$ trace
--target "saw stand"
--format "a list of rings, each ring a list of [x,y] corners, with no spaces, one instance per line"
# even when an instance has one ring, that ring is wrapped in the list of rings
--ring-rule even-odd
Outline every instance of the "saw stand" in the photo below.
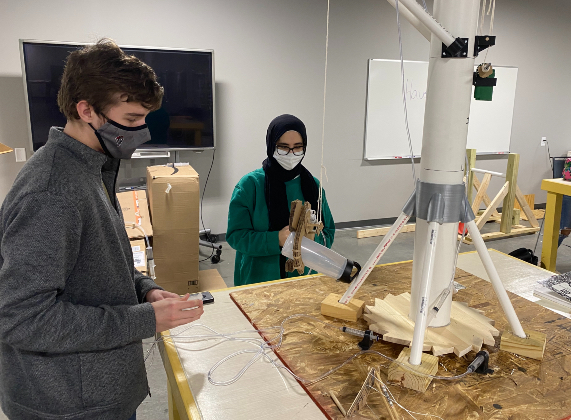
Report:
[[[446,327],[450,322],[452,295],[451,290],[456,262],[458,223],[464,222],[485,268],[511,328],[511,332],[503,332],[501,349],[525,355],[525,349],[539,348],[541,355],[545,347],[545,335],[524,331],[500,279],[474,220],[474,215],[467,200],[463,180],[470,107],[473,85],[484,85],[482,78],[474,71],[475,59],[481,51],[495,44],[495,37],[487,35],[476,36],[481,0],[434,0],[434,18],[414,0],[387,0],[399,9],[399,16],[404,17],[430,41],[430,52],[426,101],[419,177],[414,192],[404,207],[403,211],[338,303],[348,303],[411,216],[416,216],[415,240],[409,318],[415,322],[411,347],[404,349],[398,359],[408,367],[395,366],[394,371],[404,376],[413,372],[433,374],[438,365],[436,356],[422,353],[426,327]]]

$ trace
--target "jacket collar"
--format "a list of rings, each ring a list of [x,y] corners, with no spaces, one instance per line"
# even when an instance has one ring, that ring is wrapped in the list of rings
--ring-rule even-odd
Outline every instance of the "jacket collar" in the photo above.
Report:
[[[51,127],[48,138],[48,144],[54,144],[65,149],[73,154],[74,157],[85,165],[90,172],[100,174],[103,166],[108,160],[116,160],[114,159],[110,159],[104,154],[95,150],[75,139],[64,133],[62,127]]]

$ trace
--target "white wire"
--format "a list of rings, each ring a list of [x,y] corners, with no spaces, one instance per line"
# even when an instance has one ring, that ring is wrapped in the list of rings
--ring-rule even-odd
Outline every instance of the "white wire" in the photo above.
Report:
[[[483,33],[483,29],[485,18],[485,13],[487,0],[482,0],[482,7],[480,15],[479,30],[479,35],[484,35]]]
[[[406,369],[414,372],[418,375],[434,379],[447,380],[455,380],[465,377],[469,372],[454,376],[438,376],[414,371],[410,366],[374,350],[366,350],[355,353],[340,364],[314,379],[308,379],[297,375],[290,369],[271,357],[270,351],[281,349],[285,332],[284,326],[291,320],[298,318],[307,318],[339,331],[339,327],[328,323],[310,315],[302,314],[296,314],[285,318],[279,326],[270,327],[262,330],[244,330],[231,333],[220,333],[203,324],[192,324],[176,334],[165,335],[157,339],[148,351],[144,361],[146,361],[157,342],[168,339],[190,343],[213,339],[223,339],[219,344],[225,341],[240,341],[256,346],[258,350],[240,350],[225,357],[216,363],[208,372],[208,379],[211,384],[217,386],[228,386],[238,381],[255,362],[263,358],[273,365],[278,370],[283,369],[300,382],[309,385],[320,382],[358,357],[365,354],[374,354],[380,356],[389,361],[396,363]],[[225,381],[216,381],[213,377],[214,373],[222,364],[242,354],[253,354],[252,358],[245,365],[235,376]],[[276,337],[271,339],[261,338],[242,338],[235,336],[246,333],[259,333],[264,337],[270,330],[278,330]],[[208,335],[181,336],[185,332],[194,328],[203,328],[213,333]]]
[[[326,35],[325,54],[324,82],[323,101],[322,131],[321,148],[321,157],[319,185],[318,207],[317,212],[317,218],[318,222],[322,222],[322,207],[323,183],[324,161],[324,150],[325,128],[326,95],[327,89],[327,77],[328,55],[329,28],[330,14],[330,0],[328,0],[327,3]]]
[[[409,128],[407,106],[406,93],[405,80],[404,65],[402,43],[402,39],[400,21],[399,4],[399,0],[395,2],[397,18],[397,23],[399,42],[399,49],[401,68],[402,86],[403,104],[405,120],[405,124],[409,146],[410,157],[411,161],[412,168],[413,182],[416,187],[417,176],[416,178],[415,168],[414,155],[411,137]]]

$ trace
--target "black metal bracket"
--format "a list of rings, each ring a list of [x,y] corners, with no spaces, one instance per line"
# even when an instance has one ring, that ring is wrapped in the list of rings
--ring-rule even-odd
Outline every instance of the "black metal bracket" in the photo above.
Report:
[[[456,38],[454,42],[448,47],[444,44],[442,44],[442,51],[441,58],[464,58],[468,56],[468,38]]]
[[[476,86],[496,86],[497,78],[493,78],[489,77],[484,78],[480,77],[477,71],[476,70],[473,74],[473,85]]]
[[[484,50],[490,47],[495,45],[495,41],[496,37],[494,36],[485,35],[483,36],[476,36],[475,39],[474,52],[474,56],[478,56],[479,53]]]
[[[372,331],[370,330],[366,330],[364,336],[363,340],[358,343],[359,347],[363,350],[369,350],[373,343],[373,339],[371,335]]]
[[[483,362],[475,371],[477,373],[484,374],[493,373],[493,370],[490,370],[488,365],[489,363],[489,354],[487,351],[483,350],[479,352],[478,352],[476,356],[480,356],[480,355],[484,357],[484,361]]]

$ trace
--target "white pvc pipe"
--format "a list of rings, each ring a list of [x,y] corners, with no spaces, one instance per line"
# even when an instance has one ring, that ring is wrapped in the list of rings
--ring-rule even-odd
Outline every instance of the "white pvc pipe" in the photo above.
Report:
[[[482,169],[472,168],[471,171],[474,172],[486,174],[489,174],[493,176],[496,176],[505,178],[506,176],[506,174],[498,172],[490,171]]]
[[[352,282],[345,293],[339,301],[339,303],[346,304],[353,298],[355,294],[362,285],[385,252],[410,218],[407,214],[401,213],[389,231],[385,236],[374,252],[369,258],[359,274]]]
[[[430,222],[426,239],[427,247],[424,258],[422,276],[419,289],[420,293],[420,305],[416,308],[415,323],[409,361],[410,365],[420,365],[424,343],[424,339],[427,323],[427,316],[430,302],[429,301],[432,280],[434,269],[435,252],[436,248],[439,226],[438,222]]]
[[[503,285],[479,231],[474,220],[473,220],[467,224],[468,232],[474,244],[480,258],[489,277],[495,292],[512,330],[513,334],[521,338],[526,338],[526,335],[523,329],[511,302]]]
[[[431,33],[429,29],[415,16],[408,9],[404,4],[400,4],[398,9],[400,14],[411,24],[430,42],[431,37]],[[396,0],[387,0],[392,6],[396,9]]]
[[[404,4],[407,9],[431,32],[443,42],[447,47],[451,45],[455,40],[454,36],[453,36],[445,29],[428,13],[424,10],[422,6],[415,0],[399,0],[401,4]]]
[[[473,89],[474,55],[474,43],[481,0],[434,0],[433,12],[435,18],[456,36],[469,39],[467,58],[442,58],[442,43],[436,36],[432,36],[429,63],[427,93],[424,118],[422,148],[419,178],[421,182],[452,185],[462,184],[465,170],[465,158],[471,98]],[[435,255],[434,271],[432,285],[431,301],[435,300],[440,292],[449,285],[450,274],[453,270],[457,246],[458,222],[442,224],[439,228],[438,246]],[[413,277],[411,287],[411,310],[408,315],[414,322],[420,303],[420,285],[423,273],[423,263],[428,247],[426,240],[428,222],[417,217],[413,266]],[[430,323],[429,327],[441,327],[450,323],[452,295],[449,295],[436,316]]]

